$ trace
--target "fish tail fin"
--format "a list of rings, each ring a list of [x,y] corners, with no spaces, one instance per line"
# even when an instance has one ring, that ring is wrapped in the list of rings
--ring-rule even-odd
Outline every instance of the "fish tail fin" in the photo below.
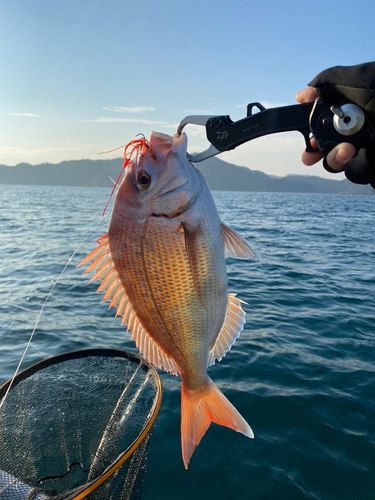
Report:
[[[198,389],[192,390],[187,389],[182,382],[181,397],[181,429],[182,451],[183,459],[186,470],[187,469],[192,455],[211,423],[214,422],[220,425],[228,427],[251,438],[254,437],[253,431],[244,419],[213,382],[209,377],[207,383]]]

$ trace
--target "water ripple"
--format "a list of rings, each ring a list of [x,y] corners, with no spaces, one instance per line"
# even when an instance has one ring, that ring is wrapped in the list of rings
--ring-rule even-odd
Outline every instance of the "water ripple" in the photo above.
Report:
[[[240,497],[255,500],[287,499],[342,500],[373,500],[375,496],[375,265],[375,237],[373,226],[375,197],[262,193],[219,193],[214,195],[222,220],[240,233],[260,257],[262,264],[228,259],[229,289],[246,302],[247,322],[241,335],[224,360],[209,368],[210,375],[255,430],[255,440],[250,440],[228,429],[212,425],[196,451],[188,472],[182,466],[180,444],[180,381],[163,373],[164,398],[149,459],[144,500],[210,499]],[[0,357],[0,382],[11,376],[31,332],[40,309],[51,287],[75,249],[98,221],[109,194],[109,189],[0,186],[2,205],[0,224],[2,250],[0,261]],[[79,251],[50,298],[26,359],[26,365],[61,352],[90,347],[116,347],[135,351],[134,345],[112,310],[102,303],[96,289],[75,267],[93,247],[91,242],[106,231],[109,215]]]

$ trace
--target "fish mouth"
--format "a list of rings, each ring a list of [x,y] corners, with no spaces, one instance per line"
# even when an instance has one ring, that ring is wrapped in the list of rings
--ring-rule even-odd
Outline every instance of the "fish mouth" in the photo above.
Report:
[[[151,216],[156,217],[162,217],[170,219],[176,218],[184,213],[192,207],[200,195],[201,193],[201,189],[199,189],[199,192],[194,194],[186,203],[175,211],[170,213],[152,213]],[[170,195],[179,191],[183,192],[184,190],[188,191],[191,183],[189,179],[183,183],[163,193],[156,197],[156,199],[160,199]]]
[[[188,179],[187,181],[186,181],[182,184],[171,189],[163,193],[156,197],[156,199],[162,198],[170,194],[179,190],[181,190],[186,187],[189,183]]]
[[[163,213],[152,213],[151,216],[154,217],[162,217],[166,218],[171,219],[175,218],[181,215],[191,208],[196,201],[199,195],[194,195],[187,203],[174,212],[169,214]]]

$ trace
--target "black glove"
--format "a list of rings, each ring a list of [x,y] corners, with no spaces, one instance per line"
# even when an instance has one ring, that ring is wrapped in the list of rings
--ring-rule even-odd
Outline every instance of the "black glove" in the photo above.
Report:
[[[371,62],[352,66],[336,66],[323,71],[309,83],[309,86],[316,88],[323,99],[329,102],[341,102],[347,99],[358,105],[367,111],[371,124],[375,129],[375,62]],[[365,149],[360,149],[354,157],[346,164],[345,171],[345,175],[351,182],[359,184],[370,184],[375,189],[375,142],[372,146]],[[327,165],[326,156],[323,161],[324,167],[330,172],[336,172]]]

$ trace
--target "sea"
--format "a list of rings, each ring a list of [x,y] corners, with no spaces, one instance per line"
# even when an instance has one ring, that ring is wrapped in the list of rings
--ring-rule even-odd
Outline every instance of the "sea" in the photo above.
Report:
[[[149,456],[142,500],[217,500],[221,499],[280,500],[375,500],[375,196],[235,192],[214,192],[214,198],[222,220],[243,236],[259,257],[259,262],[228,259],[229,292],[235,292],[246,304],[247,321],[243,332],[226,357],[209,369],[209,375],[252,427],[256,438],[250,439],[229,429],[212,424],[194,454],[188,470],[183,467],[180,440],[180,379],[160,372],[164,393]],[[47,296],[54,286],[22,365],[26,367],[40,360],[63,352],[94,347],[108,347],[137,351],[130,335],[96,292],[97,282],[88,285],[88,277],[75,267],[94,247],[93,241],[107,231],[111,208],[100,218],[111,190],[99,188],[0,185],[0,385],[13,375]],[[68,262],[65,273],[55,282]]]

